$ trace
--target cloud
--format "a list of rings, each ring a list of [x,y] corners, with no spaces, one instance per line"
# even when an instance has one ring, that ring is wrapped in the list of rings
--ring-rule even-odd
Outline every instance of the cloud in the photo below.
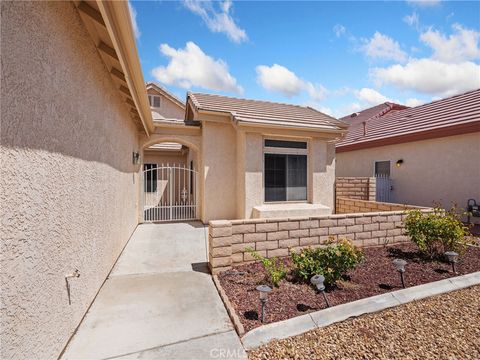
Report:
[[[400,89],[417,91],[419,92],[441,96],[450,96],[480,87],[480,66],[472,62],[450,63],[446,63],[433,59],[424,58],[422,59],[411,59],[404,65],[397,64],[384,68],[375,68],[371,70],[371,75],[378,84],[386,84],[395,86]]]
[[[415,98],[408,98],[404,103],[405,105],[410,107],[414,107],[422,105],[426,103],[426,101]]]
[[[128,2],[129,11],[133,29],[135,37],[136,39],[140,38],[141,34],[136,20],[137,14],[136,10],[135,9],[131,4],[132,3]]]
[[[355,92],[356,97],[360,100],[369,104],[370,105],[376,105],[387,102],[392,102],[392,100],[373,89],[369,88],[362,88],[362,89]]]
[[[414,11],[411,15],[407,15],[403,17],[403,21],[409,25],[410,26],[416,29],[419,29],[420,22],[419,21],[419,15]]]
[[[346,29],[343,25],[339,24],[336,24],[333,28],[334,34],[335,32],[336,37],[340,37],[346,33]]]
[[[324,98],[327,94],[327,89],[320,85],[311,83],[300,78],[293,72],[281,65],[273,64],[272,66],[260,65],[256,67],[257,77],[258,83],[264,88],[269,91],[281,93],[285,96],[290,98],[304,92],[306,92],[313,101],[318,101]]]
[[[405,52],[401,50],[399,43],[391,38],[376,31],[374,35],[371,39],[363,39],[364,45],[359,49],[368,57],[374,59],[378,59],[393,60],[401,62],[405,61],[408,58]]]
[[[205,54],[194,42],[188,42],[184,49],[175,49],[166,44],[161,44],[160,49],[161,53],[170,59],[168,66],[162,66],[152,69],[152,75],[159,81],[168,85],[173,85],[188,89],[194,86],[210,90],[243,93],[242,87],[238,85],[236,79],[229,73],[227,64],[221,59],[216,60]]]
[[[420,35],[420,40],[433,50],[432,58],[441,61],[451,63],[477,59],[480,58],[480,49],[478,45],[480,33],[474,30],[463,28],[460,24],[455,24],[452,26],[454,33],[447,37],[446,35],[435,30],[430,29]]]
[[[441,4],[441,0],[407,0],[407,2],[409,5],[421,7],[432,7],[437,6]]]
[[[213,32],[222,33],[226,34],[230,40],[236,43],[240,43],[249,40],[245,30],[240,28],[235,22],[230,13],[232,8],[232,0],[226,0],[222,2],[213,1],[189,0],[184,0],[183,5],[189,10],[195,14],[200,16],[209,29]]]

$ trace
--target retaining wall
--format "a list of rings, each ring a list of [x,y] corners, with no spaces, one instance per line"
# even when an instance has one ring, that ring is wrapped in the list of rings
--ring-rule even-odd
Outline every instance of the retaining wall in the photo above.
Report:
[[[376,197],[376,181],[375,177],[337,177],[335,183],[336,197],[348,198],[355,199],[371,201],[375,201]]]
[[[361,247],[404,242],[408,242],[409,238],[404,234],[404,226],[403,221],[406,216],[406,211],[396,211],[374,212],[328,215],[316,217],[273,219],[234,220],[218,220],[209,222],[209,266],[213,274],[229,269],[231,266],[253,261],[252,256],[245,250],[250,247],[264,257],[282,257],[287,256],[293,251],[298,251],[306,247],[314,247],[323,246],[331,236],[335,239],[344,238],[352,240],[355,245]],[[422,211],[431,211],[431,209],[423,209]]]
[[[415,209],[425,209],[424,207],[420,207],[416,206],[400,204],[369,201],[352,199],[348,198],[338,197],[336,199],[336,214],[363,213],[385,211],[401,211]]]

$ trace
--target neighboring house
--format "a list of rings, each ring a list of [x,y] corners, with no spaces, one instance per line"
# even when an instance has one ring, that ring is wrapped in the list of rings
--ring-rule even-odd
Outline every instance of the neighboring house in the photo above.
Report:
[[[352,117],[348,116],[341,119],[352,124],[346,137],[336,145],[337,161],[336,176],[380,176],[380,183],[387,185],[383,190],[391,202],[404,203],[415,205],[430,206],[436,201],[447,207],[456,202],[460,208],[466,208],[468,199],[473,198],[480,203],[480,90],[475,90],[463,94],[416,107],[379,115],[376,111],[366,110]],[[357,120],[366,112],[375,115]],[[377,185],[377,191],[382,192],[381,186]],[[390,183],[382,181],[386,178],[390,179]]]
[[[144,175],[147,184],[156,183],[163,186],[156,185],[145,193],[144,212],[145,220],[150,221],[198,218],[205,222],[217,219],[240,219],[331,214],[334,210],[335,157],[334,144],[346,131],[348,125],[311,108],[299,106],[205,94],[189,93],[187,98],[185,122],[161,120],[155,122],[158,134],[148,139],[147,146],[162,142],[183,144],[187,148],[192,160],[187,162],[187,170],[179,172],[163,166],[157,171],[147,168]],[[157,158],[157,164],[169,162],[167,156],[163,162]]]

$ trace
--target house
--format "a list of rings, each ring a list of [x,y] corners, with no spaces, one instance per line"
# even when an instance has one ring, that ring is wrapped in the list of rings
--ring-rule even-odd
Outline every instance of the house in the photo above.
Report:
[[[432,206],[435,201],[448,208],[453,203],[465,209],[470,198],[480,202],[480,88],[466,93],[415,107],[378,113],[378,106],[340,119],[351,124],[348,135],[336,145],[337,161],[336,171],[337,176],[377,176],[380,180],[377,184],[377,195],[387,195],[389,201],[424,206]]]
[[[76,1],[72,2],[1,2],[1,77],[1,205],[2,273],[1,358],[57,358],[75,330],[137,225],[142,221],[196,219],[200,220],[258,218],[332,213],[334,207],[335,151],[334,143],[346,133],[346,124],[308,107],[193,93],[187,95],[185,104],[156,84],[145,85],[137,50],[127,1]],[[82,274],[66,292],[66,275],[74,273],[78,268]],[[69,302],[72,293],[75,301]]]
[[[144,157],[149,160],[153,143],[170,145],[177,144],[177,152],[184,151],[180,167],[167,165],[170,158],[165,154],[164,161],[157,157],[156,164],[163,164],[156,169],[151,165],[147,165],[144,174],[146,188],[144,206],[144,221],[153,221],[198,218],[205,222],[218,219],[242,219],[331,214],[334,209],[335,154],[334,144],[346,131],[347,125],[312,108],[264,101],[240,99],[210,94],[187,93],[185,120],[181,122],[164,119],[154,121],[156,128],[155,135],[149,138]]]

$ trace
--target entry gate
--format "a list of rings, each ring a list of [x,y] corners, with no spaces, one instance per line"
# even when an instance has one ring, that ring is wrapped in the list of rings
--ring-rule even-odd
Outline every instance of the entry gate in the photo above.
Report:
[[[182,164],[165,165],[149,164],[145,164],[143,172],[143,222],[150,222],[174,221],[187,220],[193,220],[198,218],[197,188],[196,184],[198,175],[197,171]]]
[[[376,201],[383,202],[392,202],[393,200],[392,194],[393,186],[392,181],[389,175],[383,174],[377,174],[376,177]]]

